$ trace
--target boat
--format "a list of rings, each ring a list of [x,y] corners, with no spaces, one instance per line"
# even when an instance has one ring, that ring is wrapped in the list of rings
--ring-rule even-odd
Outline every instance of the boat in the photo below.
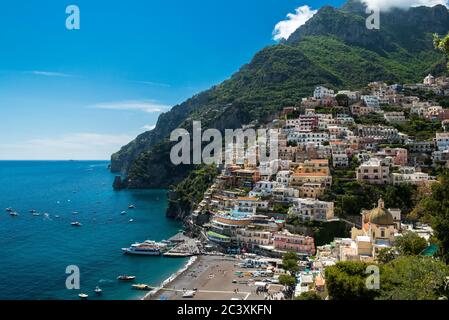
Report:
[[[157,256],[161,255],[161,254],[167,250],[167,244],[163,243],[160,243],[153,241],[148,240],[142,243],[136,243],[132,245],[128,248],[122,248],[122,250],[125,254],[136,255]]]
[[[30,210],[30,213],[35,214],[33,213],[37,213],[37,211],[33,209],[34,210]]]
[[[61,217],[58,215],[56,215],[55,218],[59,219]]]
[[[130,204],[128,208],[131,209],[135,209],[135,205],[131,204],[131,206]]]
[[[129,222],[132,223],[134,222],[134,219],[130,219]]]
[[[136,279],[136,277],[134,276],[124,275],[120,275],[122,276],[117,277],[117,280],[124,281],[132,281]]]
[[[41,214],[37,212],[33,212],[32,215],[35,216],[41,216]]]
[[[98,286],[97,286],[94,291],[97,295],[103,294],[102,293],[102,289]]]
[[[9,207],[4,210],[9,213],[14,211],[13,208]]]
[[[10,214],[10,216],[16,217],[20,215],[16,212],[12,211],[8,213]]]
[[[196,292],[192,290],[190,290],[186,291],[183,295],[183,298],[194,298],[196,293]]]
[[[122,215],[126,215],[128,213],[126,211],[122,211],[121,214]]]
[[[75,227],[80,227],[83,225],[81,223],[77,221],[78,222],[72,222],[71,225]]]
[[[138,290],[147,291],[151,291],[153,288],[151,286],[144,284],[135,284],[131,286],[133,287],[131,288]]]
[[[88,298],[89,296],[86,294],[82,293],[78,295],[80,299],[83,299],[84,300]]]

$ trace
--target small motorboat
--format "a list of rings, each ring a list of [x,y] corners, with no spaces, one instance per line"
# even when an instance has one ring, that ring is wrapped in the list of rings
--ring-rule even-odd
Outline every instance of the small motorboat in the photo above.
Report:
[[[136,279],[136,277],[134,276],[124,275],[122,275],[116,278],[121,281],[132,281]]]
[[[11,215],[9,216],[16,217],[20,215],[16,212],[12,211],[8,213]]]
[[[32,215],[35,216],[41,216],[41,214],[37,212],[33,212]]]
[[[88,299],[89,296],[86,294],[82,293],[78,295],[80,299],[84,300]]]
[[[61,217],[58,215],[56,215],[55,218],[58,219]]]
[[[126,215],[128,213],[126,211],[122,211],[121,214],[122,215]]]
[[[196,293],[196,292],[192,290],[190,290],[186,291],[183,295],[183,298],[194,298]]]
[[[129,223],[133,223],[134,221],[134,219],[130,219],[129,222]]]
[[[37,213],[37,211],[33,209],[29,211],[31,212],[29,213],[35,214],[33,213]]]
[[[103,294],[102,293],[102,289],[98,286],[97,286],[94,291],[97,295]]]
[[[146,291],[151,291],[153,288],[150,286],[146,284],[135,284],[131,286],[133,287],[132,288],[137,290]]]
[[[10,207],[9,207],[4,210],[9,213],[15,211]]]
[[[82,225],[80,222],[76,221],[77,222],[72,222],[71,225],[75,227],[81,227]]]
[[[135,205],[131,204],[131,206],[130,204],[128,208],[131,209],[135,209]]]

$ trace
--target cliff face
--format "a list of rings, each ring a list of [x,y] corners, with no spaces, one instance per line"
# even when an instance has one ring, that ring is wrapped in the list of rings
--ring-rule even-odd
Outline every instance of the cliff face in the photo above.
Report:
[[[419,81],[430,72],[436,73],[444,69],[445,58],[432,48],[432,33],[445,34],[449,29],[449,11],[443,6],[412,8],[408,10],[395,10],[381,15],[381,30],[366,30],[364,7],[356,1],[352,0],[340,9],[324,7],[286,41],[266,48],[257,53],[249,64],[245,65],[228,80],[182,103],[160,117],[156,127],[153,131],[144,133],[111,157],[111,170],[125,176],[125,185],[130,188],[153,188],[168,187],[183,180],[194,167],[188,166],[173,166],[168,158],[172,144],[168,140],[170,132],[178,127],[189,129],[193,120],[201,120],[203,128],[233,129],[245,124],[262,122],[285,106],[298,105],[303,97],[310,95],[316,85],[325,85],[334,89],[347,88],[359,88],[371,81],[388,80],[403,82]]]

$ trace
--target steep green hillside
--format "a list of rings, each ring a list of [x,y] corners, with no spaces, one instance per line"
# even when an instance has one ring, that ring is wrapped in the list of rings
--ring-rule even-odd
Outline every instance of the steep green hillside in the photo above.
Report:
[[[155,129],[142,135],[112,156],[112,171],[120,172],[128,177],[127,186],[131,188],[148,188],[167,187],[184,179],[192,168],[188,166],[174,166],[170,163],[169,156],[171,146],[167,139],[171,131],[178,127],[190,128],[192,120],[202,120],[203,128],[212,127],[222,130],[226,128],[237,128],[244,124],[255,123],[267,120],[271,115],[285,106],[298,104],[302,97],[310,95],[316,85],[321,84],[335,89],[348,88],[359,88],[372,81],[381,80],[391,80],[401,82],[411,82],[420,81],[428,72],[439,73],[445,71],[445,60],[442,54],[435,51],[432,46],[432,33],[436,32],[442,34],[449,30],[449,14],[446,8],[441,6],[430,8],[419,7],[404,11],[393,12],[381,15],[381,30],[366,30],[364,14],[360,10],[360,6],[352,2],[340,9],[325,6],[311,19],[291,36],[289,40],[277,45],[270,46],[257,53],[251,62],[243,67],[228,80],[186,101],[161,116]]]

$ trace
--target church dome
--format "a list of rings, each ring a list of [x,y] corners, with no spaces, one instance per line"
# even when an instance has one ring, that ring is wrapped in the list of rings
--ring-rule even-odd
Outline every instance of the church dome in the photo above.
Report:
[[[369,219],[371,224],[382,225],[386,225],[384,226],[390,225],[394,225],[394,219],[391,213],[385,208],[384,203],[382,199],[380,199],[378,208],[373,209],[370,214]]]

